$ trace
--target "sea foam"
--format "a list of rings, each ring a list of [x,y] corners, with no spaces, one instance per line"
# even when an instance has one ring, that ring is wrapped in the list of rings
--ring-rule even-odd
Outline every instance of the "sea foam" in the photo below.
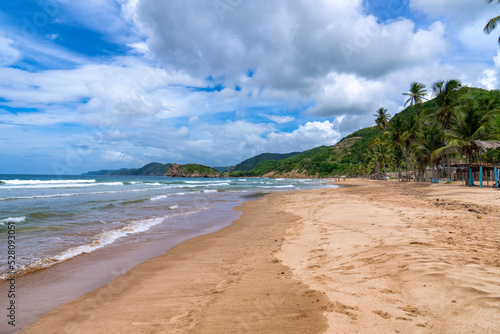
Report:
[[[23,180],[16,179],[12,180],[0,180],[3,184],[20,185],[29,185],[48,184],[56,184],[87,183],[96,183],[96,180],[42,180]]]
[[[162,200],[168,198],[168,195],[159,195],[154,197],[153,198],[152,196],[151,201],[155,201]]]
[[[3,219],[0,220],[1,225],[2,224],[15,223],[21,223],[25,221],[26,219],[26,217],[24,216],[20,217],[10,217]]]
[[[82,254],[90,253],[98,249],[111,244],[117,240],[126,236],[147,231],[154,226],[160,224],[164,221],[165,217],[159,217],[157,218],[152,218],[139,221],[135,221],[119,229],[107,230],[95,236],[91,242],[78,246],[72,247],[57,255],[53,256],[48,256],[34,261],[26,265],[19,266],[16,271],[21,274],[24,274],[36,271],[41,269],[50,267],[55,264],[68,260]],[[0,279],[5,279],[6,275],[5,273]]]

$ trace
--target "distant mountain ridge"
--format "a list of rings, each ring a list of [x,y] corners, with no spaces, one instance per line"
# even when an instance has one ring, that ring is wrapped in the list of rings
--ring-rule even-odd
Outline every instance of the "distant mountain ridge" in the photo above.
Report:
[[[182,165],[169,163],[165,164],[153,162],[137,169],[129,169],[125,168],[117,170],[105,170],[93,171],[81,174],[90,176],[95,175],[119,175],[142,176],[159,176],[182,177],[221,177],[221,174],[216,170],[207,166],[196,164],[190,164]]]
[[[163,176],[167,174],[168,170],[172,163],[163,164],[161,163],[154,162],[146,165],[140,168],[134,169],[124,168],[117,170],[105,170],[91,171],[87,173],[81,175],[121,175],[144,176]]]
[[[228,171],[235,166],[225,166],[221,167],[210,167],[216,170],[220,173],[224,173]]]
[[[303,152],[294,152],[290,153],[283,154],[275,153],[263,153],[245,160],[233,167],[227,170],[228,172],[243,171],[250,171],[253,169],[262,161],[272,160],[277,161],[285,159],[295,155],[301,154]]]

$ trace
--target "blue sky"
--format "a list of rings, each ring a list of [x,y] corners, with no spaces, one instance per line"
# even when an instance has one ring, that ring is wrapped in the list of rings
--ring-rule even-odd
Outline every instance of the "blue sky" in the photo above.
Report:
[[[0,173],[78,174],[90,170],[141,166],[149,162],[201,163],[213,166],[233,165],[251,156],[265,152],[282,153],[305,150],[322,145],[331,145],[353,131],[373,124],[373,112],[383,106],[393,115],[402,109],[404,93],[414,80],[430,86],[435,81],[455,78],[470,86],[497,90],[500,65],[497,42],[499,31],[487,36],[481,31],[489,18],[498,15],[500,7],[482,0],[341,1],[277,0],[86,0],[2,1],[0,8]]]

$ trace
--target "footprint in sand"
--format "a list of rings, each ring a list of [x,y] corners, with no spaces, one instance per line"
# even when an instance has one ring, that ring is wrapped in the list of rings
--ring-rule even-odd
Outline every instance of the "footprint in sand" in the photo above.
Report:
[[[349,316],[353,320],[357,320],[357,315],[351,311],[356,311],[360,309],[356,306],[350,306],[343,304],[339,302],[333,302],[335,303],[330,303],[326,306],[322,307],[325,311],[330,312],[334,312],[342,314]]]
[[[418,308],[410,306],[405,306],[407,307],[398,307],[398,309],[400,309],[405,312],[407,316],[414,317],[416,317],[420,315],[423,315],[423,311],[422,313]]]
[[[376,314],[385,319],[390,319],[391,317],[392,316],[388,313],[380,310],[373,311],[374,314]]]

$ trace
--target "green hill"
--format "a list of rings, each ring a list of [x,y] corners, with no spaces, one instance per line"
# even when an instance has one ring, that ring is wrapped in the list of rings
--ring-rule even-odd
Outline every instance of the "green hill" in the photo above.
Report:
[[[293,155],[278,161],[276,160],[261,160],[251,171],[238,171],[230,172],[230,176],[237,177],[247,176],[284,177],[324,177],[336,174],[344,174],[348,169],[351,163],[362,163],[366,158],[365,151],[368,150],[368,143],[375,135],[377,131],[373,128],[367,128],[355,132],[343,139],[333,146],[322,146],[300,153],[292,153]]]
[[[300,152],[293,152],[285,154],[271,153],[264,153],[247,159],[233,167],[227,170],[228,172],[245,171],[250,171],[256,167],[261,161],[271,161],[269,160],[277,161],[282,160],[295,155],[300,154]]]
[[[207,166],[196,164],[190,164],[182,165],[169,163],[165,164],[159,163],[150,163],[138,169],[128,169],[124,168],[119,170],[106,170],[92,171],[81,175],[120,175],[143,176],[161,176],[184,177],[220,177],[221,175],[217,170]]]
[[[140,175],[161,176],[167,174],[168,168],[173,164],[169,163],[165,164],[157,163],[150,163],[140,168],[133,174],[131,175]]]
[[[202,165],[196,164],[188,164],[184,165],[172,164],[168,169],[167,176],[176,177],[221,177],[220,173],[216,170],[210,167]]]

